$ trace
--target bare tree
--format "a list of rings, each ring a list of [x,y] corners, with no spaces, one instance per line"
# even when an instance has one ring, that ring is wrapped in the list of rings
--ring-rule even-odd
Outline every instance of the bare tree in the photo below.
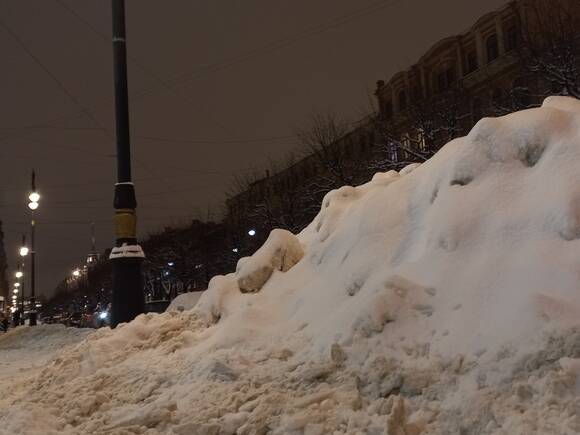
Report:
[[[576,0],[535,0],[527,6],[525,17],[525,22],[520,24],[521,34],[521,41],[520,52],[524,59],[529,70],[551,85],[548,93],[568,95],[580,98],[580,64],[579,60],[580,46],[580,2]]]
[[[468,98],[465,93],[458,85],[439,95],[435,99],[425,99],[414,102],[401,114],[395,119],[386,119],[378,112],[368,118],[374,132],[375,146],[377,151],[374,158],[371,162],[371,168],[375,170],[399,170],[408,164],[424,162],[433,156],[443,145],[451,140],[464,134],[469,126],[470,112]]]
[[[314,156],[321,170],[317,176],[319,183],[327,190],[345,185],[353,185],[357,180],[356,167],[351,156],[345,147],[349,145],[345,141],[346,136],[352,129],[352,125],[346,121],[341,119],[335,114],[329,111],[324,113],[317,113],[313,114],[308,124],[304,127],[297,130],[297,136],[303,148],[304,156]]]

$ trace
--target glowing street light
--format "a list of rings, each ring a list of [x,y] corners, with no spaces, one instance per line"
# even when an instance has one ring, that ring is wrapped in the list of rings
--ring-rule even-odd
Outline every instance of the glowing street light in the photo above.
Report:
[[[18,271],[15,273],[15,277],[18,279],[22,278],[23,277],[23,273],[22,271]]]
[[[77,278],[78,277],[79,277],[81,273],[79,269],[75,269],[72,273],[73,277]]]
[[[254,236],[256,235],[256,231],[255,229],[251,229],[248,231],[248,235],[253,237]]]
[[[19,286],[20,288],[20,284],[21,283],[18,282],[14,283],[14,287],[18,288]]]
[[[38,203],[40,198],[40,195],[36,192],[32,192],[29,196],[29,200],[32,202],[34,202]]]
[[[20,256],[24,257],[28,255],[29,251],[28,247],[24,246],[20,248],[19,252]]]
[[[19,291],[16,287],[13,291],[14,294],[16,295]]]
[[[39,203],[33,201],[28,204],[28,206],[31,210],[35,210],[39,207]]]

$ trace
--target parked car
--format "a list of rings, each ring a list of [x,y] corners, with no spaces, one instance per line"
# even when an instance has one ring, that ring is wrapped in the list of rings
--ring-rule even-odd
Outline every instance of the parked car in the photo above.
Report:
[[[73,327],[81,327],[82,319],[83,316],[81,312],[73,312],[66,320],[66,326]]]
[[[98,328],[111,325],[110,324],[109,311],[110,310],[106,309],[105,310],[95,311],[93,314],[93,318],[94,328]]]

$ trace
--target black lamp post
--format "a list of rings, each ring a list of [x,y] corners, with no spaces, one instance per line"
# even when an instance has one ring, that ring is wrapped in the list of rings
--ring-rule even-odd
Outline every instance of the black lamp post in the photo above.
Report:
[[[25,258],[28,254],[28,249],[26,246],[26,235],[23,234],[22,239],[22,244],[19,253],[22,258],[21,265],[22,269],[19,268],[19,272],[23,275],[20,276],[21,280],[20,295],[21,315],[20,320],[20,324],[24,326],[24,287],[25,279],[23,278],[25,267]]]
[[[112,0],[114,65],[116,124],[117,152],[117,180],[114,197],[116,245],[111,252],[110,258],[112,262],[112,303],[111,326],[115,327],[120,323],[131,321],[138,315],[144,312],[144,301],[142,267],[144,254],[137,242],[136,233],[136,201],[134,185],[131,176],[130,140],[127,76],[125,17],[125,9],[124,0]]]
[[[36,225],[35,216],[35,210],[38,209],[40,196],[36,191],[35,172],[33,169],[31,179],[31,192],[29,196],[29,202],[28,206],[31,211],[31,226],[30,255],[31,261],[30,299],[29,324],[31,326],[36,326],[37,322],[37,316],[35,296],[35,229]]]

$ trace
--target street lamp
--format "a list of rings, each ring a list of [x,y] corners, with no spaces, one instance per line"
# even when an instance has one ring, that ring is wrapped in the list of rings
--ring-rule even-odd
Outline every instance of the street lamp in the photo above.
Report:
[[[79,269],[75,269],[72,273],[73,277],[78,278],[80,275],[81,274]]]
[[[248,231],[248,235],[253,237],[254,236],[256,235],[256,231],[255,229],[251,229]]]
[[[31,246],[30,251],[31,257],[30,262],[31,266],[30,295],[30,302],[31,306],[29,326],[35,326],[37,323],[37,314],[35,300],[35,227],[36,225],[34,212],[39,206],[40,195],[36,192],[35,173],[33,169],[31,176],[31,192],[28,197],[30,201],[28,205],[31,211]]]
[[[117,175],[114,199],[115,217],[114,217],[116,244],[109,257],[112,261],[112,300],[111,327],[116,327],[119,323],[128,322],[145,311],[144,284],[142,272],[142,264],[145,256],[141,247],[137,242],[136,225],[137,219],[136,210],[137,204],[134,185],[131,174],[130,133],[129,124],[129,106],[127,76],[126,36],[125,25],[125,0],[112,0],[114,73],[115,93]]]
[[[22,326],[24,323],[24,287],[25,283],[23,278],[24,274],[23,271],[25,268],[25,259],[28,252],[28,248],[26,248],[26,235],[22,235],[22,247],[20,252],[22,260],[18,265],[18,269],[14,276],[19,279],[20,289],[20,310],[18,310],[18,303],[15,303],[16,313],[20,312],[19,319]]]

